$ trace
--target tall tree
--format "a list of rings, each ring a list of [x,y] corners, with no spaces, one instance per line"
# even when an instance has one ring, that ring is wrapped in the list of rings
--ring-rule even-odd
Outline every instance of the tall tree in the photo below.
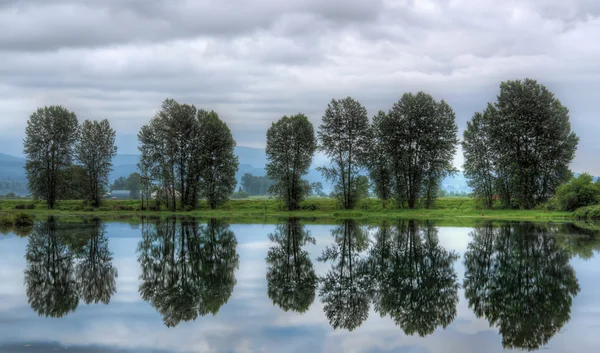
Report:
[[[485,207],[489,208],[493,207],[495,181],[496,177],[494,170],[495,153],[493,148],[489,129],[490,119],[489,114],[475,113],[471,121],[467,122],[467,127],[464,132],[462,146],[465,161],[463,167],[465,175],[467,179],[468,186],[472,188],[474,197],[481,201]]]
[[[27,160],[25,167],[31,194],[36,198],[40,198],[47,201],[48,208],[53,209],[57,200],[61,199],[63,195],[61,191],[65,189],[63,174],[72,164],[74,145],[77,139],[78,124],[76,115],[60,105],[40,108],[30,116],[26,129],[26,137],[24,141],[24,150]]]
[[[139,148],[141,153],[140,165],[160,187],[160,191],[157,196],[164,198],[168,209],[176,210],[178,200],[181,207],[189,206],[194,207],[197,202],[200,181],[198,157],[201,153],[200,146],[200,134],[196,114],[197,110],[193,105],[181,104],[172,99],[168,99],[163,102],[161,109],[147,125],[143,126],[138,135],[138,139],[141,144]]]
[[[442,178],[455,170],[452,163],[458,141],[457,136],[458,129],[455,122],[455,115],[451,107],[443,100],[438,102],[429,94],[422,92],[415,94],[407,93],[394,105],[387,115],[380,115],[378,119],[374,119],[374,130],[382,134],[381,138],[378,142],[382,145],[383,152],[389,159],[394,179],[395,195],[400,205],[407,204],[412,210],[421,199],[427,208],[431,207],[435,201]]]
[[[389,155],[386,153],[387,149],[385,138],[387,117],[386,112],[381,111],[373,118],[372,131],[371,156],[368,163],[369,174],[374,186],[374,191],[378,198],[382,200],[385,206],[386,202],[393,198],[394,180],[392,170],[392,166]]]
[[[332,161],[332,166],[318,168],[327,179],[335,183],[334,193],[341,203],[343,208],[348,209],[354,208],[358,201],[356,180],[360,172],[366,165],[369,150],[370,128],[366,109],[357,101],[350,97],[339,100],[333,99],[329,104],[322,119],[322,123],[319,127],[318,136],[320,142],[319,150],[325,153]]]
[[[209,207],[213,209],[227,201],[235,189],[237,182],[235,176],[239,165],[238,158],[234,153],[234,148],[236,143],[232,136],[231,132],[226,123],[219,118],[218,114],[212,111],[199,110],[197,115],[200,145],[200,154],[197,158],[199,165],[200,175],[202,183],[201,188],[201,193],[207,200]]]
[[[544,86],[531,79],[501,82],[499,95],[495,104],[489,104],[482,116],[487,128],[477,132],[474,127],[469,132],[487,135],[484,139],[489,142],[488,146],[495,153],[487,158],[493,166],[493,172],[495,176],[495,190],[506,206],[513,206],[525,209],[531,208],[553,196],[558,186],[567,181],[571,176],[569,166],[574,157],[579,139],[571,129],[568,109]],[[478,177],[486,173],[478,170],[470,172],[474,189],[485,189],[485,181]],[[469,151],[465,156],[465,164],[476,167],[481,163],[476,161],[480,156]],[[474,115],[478,120],[481,115]]]
[[[297,114],[289,117],[285,116],[273,123],[267,132],[266,154],[268,161],[266,168],[268,177],[276,182],[271,189],[285,203],[287,210],[295,210],[299,208],[301,202],[309,192],[302,181],[302,176],[306,174],[312,162],[312,158],[316,148],[316,141],[313,126],[304,114]]]
[[[117,148],[115,145],[115,138],[116,134],[115,130],[110,127],[109,121],[105,119],[100,122],[85,120],[81,126],[79,139],[75,148],[76,154],[76,158],[83,167],[85,172],[86,177],[85,198],[95,207],[99,207],[102,197],[108,186],[108,176],[112,169],[112,159],[117,155]]]

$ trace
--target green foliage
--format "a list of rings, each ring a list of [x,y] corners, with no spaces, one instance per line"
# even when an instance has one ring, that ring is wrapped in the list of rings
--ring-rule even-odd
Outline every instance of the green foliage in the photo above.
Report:
[[[12,215],[5,214],[0,216],[0,227],[12,227],[14,224],[14,219]]]
[[[214,208],[226,201],[234,190],[236,183],[235,176],[238,166],[238,159],[233,153],[235,142],[227,125],[212,111],[198,110],[192,105],[180,104],[170,98],[162,103],[162,108],[148,124],[142,127],[138,134],[141,156],[138,166],[141,172],[140,183],[146,197],[148,200],[152,189],[157,189],[158,201],[164,200],[168,208],[175,212],[177,205],[183,208],[188,206],[197,207],[199,197],[206,197],[210,207]]]
[[[565,211],[573,211],[581,207],[595,205],[600,203],[600,182],[594,182],[593,178],[590,174],[584,173],[576,177],[571,178],[571,180],[557,188],[555,199],[554,201],[559,209]]]
[[[328,105],[318,132],[319,143],[319,150],[332,160],[331,167],[318,167],[327,180],[332,181],[335,185],[333,194],[340,200],[343,209],[353,209],[357,204],[360,196],[356,194],[357,189],[355,185],[357,177],[363,168],[367,166],[367,162],[369,158],[369,148],[371,136],[368,116],[366,108],[353,98],[349,97],[339,100],[333,99]]]
[[[46,200],[49,209],[54,209],[57,200],[64,198],[64,191],[68,186],[67,181],[61,173],[65,172],[71,165],[74,151],[73,147],[77,139],[78,125],[77,118],[75,114],[60,106],[51,106],[37,109],[31,116],[27,123],[24,150],[27,160],[25,167],[31,193],[36,198]]]
[[[575,210],[574,215],[576,219],[587,220],[596,220],[600,219],[600,205],[596,205],[594,206],[590,206],[578,208],[579,209]]]
[[[374,119],[373,131],[376,136],[372,150],[372,159],[376,161],[371,169],[375,182],[375,192],[385,200],[391,190],[400,205],[407,204],[412,210],[422,200],[426,207],[433,207],[442,178],[455,171],[452,163],[458,141],[456,136],[458,129],[456,125],[454,110],[444,101],[436,102],[432,96],[423,92],[417,94],[407,93],[390,109],[389,113],[380,112]]]
[[[234,193],[231,196],[232,199],[237,199],[248,198],[249,196],[249,194],[245,191],[238,191]]]
[[[35,208],[35,204],[31,203],[27,203],[29,204],[18,204],[13,207],[16,209],[24,210],[27,209],[33,209]]]
[[[112,159],[117,155],[117,148],[115,145],[115,138],[116,134],[115,130],[111,128],[107,119],[100,121],[101,122],[85,120],[81,126],[79,139],[75,147],[77,161],[82,165],[85,174],[84,193],[84,199],[91,202],[93,206],[99,207],[103,195],[108,183],[108,176],[112,168]]]
[[[304,114],[297,114],[289,117],[285,116],[273,123],[267,132],[267,138],[266,153],[268,161],[266,166],[267,176],[276,183],[269,189],[284,202],[288,210],[294,210],[298,208],[301,202],[309,192],[310,188],[306,186],[301,178],[308,172],[316,146],[316,141],[313,126]]]
[[[465,172],[471,180],[470,184],[478,198],[484,199],[486,204],[490,205],[490,187],[506,206],[528,209],[546,201],[554,195],[558,186],[569,180],[571,176],[569,165],[573,159],[579,139],[571,129],[568,110],[554,96],[546,87],[529,78],[523,81],[506,81],[501,84],[497,102],[489,105],[483,114],[476,114],[465,132],[463,148],[465,146]]]
[[[234,155],[234,148],[236,144],[226,123],[219,119],[218,114],[213,111],[209,112],[202,110],[198,110],[198,123],[200,134],[201,146],[199,160],[200,177],[202,182],[201,187],[201,194],[206,198],[210,208],[214,209],[226,202],[234,191],[237,183],[235,176],[239,166],[238,157]]]
[[[30,227],[34,225],[34,221],[35,217],[33,215],[26,213],[18,213],[13,216],[13,223],[15,227]]]
[[[245,173],[241,179],[241,187],[249,196],[267,195],[271,186],[274,185],[275,182],[266,176],[255,176],[250,173]]]

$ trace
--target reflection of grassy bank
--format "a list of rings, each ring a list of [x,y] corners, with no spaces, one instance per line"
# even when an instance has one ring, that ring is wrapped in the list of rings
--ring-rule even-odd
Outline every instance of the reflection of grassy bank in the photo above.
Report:
[[[349,218],[371,220],[403,218],[440,220],[444,223],[467,224],[480,220],[565,221],[573,218],[573,213],[536,210],[506,210],[502,209],[484,210],[477,206],[473,200],[468,198],[445,198],[439,199],[434,209],[392,209],[383,207],[381,201],[374,199],[363,200],[356,210],[340,210],[334,199],[324,198],[311,198],[302,203],[302,210],[291,212],[283,210],[280,203],[275,200],[263,199],[248,199],[232,200],[216,210],[210,210],[203,203],[197,210],[172,212],[164,210],[158,211],[140,211],[140,202],[136,200],[105,200],[103,206],[97,209],[84,207],[82,201],[61,201],[56,210],[48,210],[43,202],[34,202],[34,209],[23,209],[33,202],[21,200],[0,200],[0,213],[8,214],[16,212],[27,212],[37,216],[58,215],[62,216],[75,215],[83,215],[115,220],[135,218],[142,216],[164,216],[176,214],[182,216],[227,218],[238,223],[272,223],[281,218],[298,217],[310,222],[321,223],[335,223],[336,219]]]

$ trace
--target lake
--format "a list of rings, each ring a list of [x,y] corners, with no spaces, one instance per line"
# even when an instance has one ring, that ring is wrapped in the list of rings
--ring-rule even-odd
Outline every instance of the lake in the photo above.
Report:
[[[443,227],[432,221],[397,220],[370,225],[347,219],[333,225],[306,224],[296,219],[283,220],[280,224],[237,224],[215,219],[143,219],[137,223],[104,222],[97,219],[47,219],[25,232],[0,234],[0,352],[50,352],[54,351],[126,353],[203,352],[461,352],[543,351],[548,352],[595,352],[600,345],[600,255],[599,226],[591,224],[567,224],[480,222],[470,227]]]

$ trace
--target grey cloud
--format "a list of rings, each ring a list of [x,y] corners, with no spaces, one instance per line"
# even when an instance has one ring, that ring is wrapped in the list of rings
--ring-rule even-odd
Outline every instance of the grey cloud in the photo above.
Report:
[[[241,0],[216,1],[164,0],[141,1],[137,0],[119,1],[86,1],[80,2],[62,0],[58,2],[32,1],[9,1],[0,13],[0,45],[6,50],[25,51],[52,50],[63,48],[82,47],[86,48],[105,45],[131,43],[150,43],[168,40],[215,36],[232,37],[270,28],[284,15],[305,14],[313,18],[315,23],[324,22],[331,26],[337,27],[350,23],[372,21],[377,19],[382,8],[382,2],[378,0],[372,1],[355,0],[345,1],[343,6],[331,1],[310,0],[301,2],[295,1],[262,0],[250,2]]]

